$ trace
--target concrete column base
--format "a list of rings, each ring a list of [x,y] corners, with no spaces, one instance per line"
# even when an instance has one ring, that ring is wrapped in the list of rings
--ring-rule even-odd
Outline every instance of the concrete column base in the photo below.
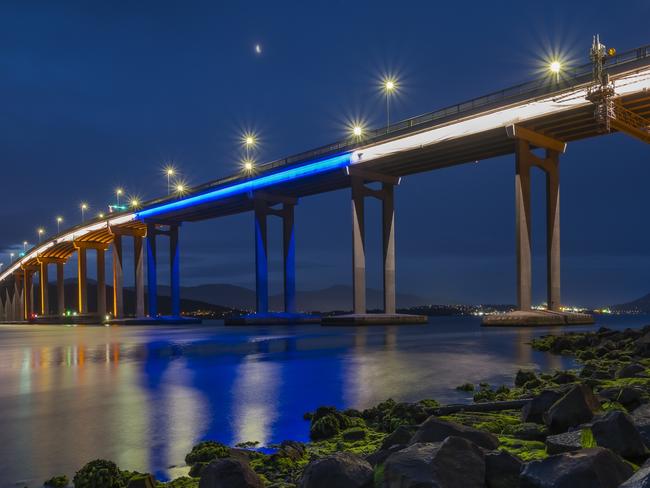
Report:
[[[482,326],[513,327],[557,326],[576,325],[590,325],[595,323],[593,316],[584,313],[564,312],[560,312],[544,310],[533,310],[529,311],[516,311],[505,313],[484,316],[481,324]]]

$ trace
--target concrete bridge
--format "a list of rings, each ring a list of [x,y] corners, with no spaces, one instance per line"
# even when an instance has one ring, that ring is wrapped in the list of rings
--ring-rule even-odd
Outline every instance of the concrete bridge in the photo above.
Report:
[[[323,319],[332,324],[409,323],[425,321],[423,317],[397,314],[395,299],[395,221],[394,192],[404,176],[513,153],[516,209],[517,312],[487,320],[502,325],[546,323],[576,323],[589,321],[591,317],[561,312],[560,263],[560,160],[568,143],[620,130],[650,144],[650,45],[619,54],[606,53],[604,46],[596,42],[592,48],[592,61],[561,76],[545,77],[424,115],[408,119],[381,129],[260,166],[253,173],[243,172],[192,188],[187,195],[163,197],[124,211],[114,212],[65,230],[27,251],[0,274],[0,321],[52,320],[65,314],[64,265],[71,256],[77,254],[77,319],[123,321],[127,315],[139,320],[170,320],[159,315],[157,246],[168,245],[170,258],[171,320],[180,318],[180,261],[179,230],[184,223],[250,212],[254,218],[257,313],[232,322],[291,322],[305,319],[296,310],[294,207],[302,197],[349,187],[352,213],[353,315]],[[548,311],[531,311],[531,280],[530,173],[535,166],[546,173],[547,255]],[[365,212],[365,198],[378,198],[382,204],[384,314],[366,314]],[[278,217],[283,221],[284,291],[284,313],[269,314],[267,218]],[[123,257],[126,242],[133,242],[136,309],[125,313],[123,295]],[[88,310],[87,252],[97,253],[97,310]],[[107,300],[105,255],[110,250],[113,271],[112,300]],[[56,265],[57,298],[48,296],[49,265]],[[37,290],[34,285],[34,275],[39,277]],[[542,157],[532,150],[542,149]]]

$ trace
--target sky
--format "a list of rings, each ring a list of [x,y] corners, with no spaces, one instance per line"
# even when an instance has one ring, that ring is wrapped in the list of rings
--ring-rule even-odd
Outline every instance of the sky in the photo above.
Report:
[[[80,221],[79,203],[87,201],[93,214],[105,210],[118,186],[143,200],[167,193],[162,167],[171,160],[190,186],[237,172],[242,155],[241,134],[252,130],[259,136],[256,161],[270,161],[346,137],[350,120],[363,119],[369,128],[385,124],[385,105],[379,88],[381,77],[390,74],[398,79],[399,93],[391,102],[391,121],[438,109],[534,78],[558,52],[568,64],[586,62],[592,35],[599,33],[604,43],[622,51],[650,43],[650,2],[636,0],[613,3],[600,1],[488,2],[283,1],[214,2],[210,1],[23,2],[0,1],[0,247],[0,262],[8,262],[8,253],[21,250],[23,240],[35,241],[38,226],[54,233],[59,214],[69,225]],[[431,303],[511,303],[515,302],[514,157],[508,156],[404,178],[396,193],[397,284],[399,292],[416,294]],[[650,147],[621,134],[571,143],[561,160],[562,222],[562,277],[563,303],[596,306],[626,301],[650,292],[650,231],[646,182],[650,176]],[[302,199],[296,209],[298,289],[310,290],[351,282],[351,235],[349,189]],[[182,284],[223,283],[254,287],[253,215],[243,215],[182,225]],[[545,300],[544,178],[540,172],[533,177],[534,301]],[[368,287],[381,288],[379,204],[368,203]],[[281,292],[280,221],[271,223],[271,292]],[[76,268],[71,260],[66,272],[73,277]]]

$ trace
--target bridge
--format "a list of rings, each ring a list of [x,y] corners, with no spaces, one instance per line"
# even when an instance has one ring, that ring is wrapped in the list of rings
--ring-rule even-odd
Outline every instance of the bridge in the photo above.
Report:
[[[296,253],[294,209],[302,197],[347,188],[351,189],[353,314],[322,319],[325,324],[422,323],[425,317],[397,314],[395,298],[395,220],[394,193],[403,176],[514,154],[515,207],[516,211],[517,312],[487,319],[488,324],[587,323],[591,317],[561,311],[560,263],[560,159],[569,143],[620,131],[650,144],[650,45],[615,55],[596,40],[592,48],[591,61],[562,75],[541,78],[459,104],[402,121],[377,130],[257,167],[254,172],[246,171],[194,187],[187,194],[167,196],[97,218],[59,232],[22,254],[0,274],[0,320],[14,322],[41,320],[95,320],[112,322],[180,320],[180,228],[185,223],[250,212],[255,222],[256,313],[231,321],[235,323],[292,322],[306,319],[296,309],[295,257]],[[530,172],[539,167],[546,175],[547,265],[547,311],[532,311],[531,220]],[[378,198],[382,204],[383,270],[383,313],[366,313],[365,198]],[[283,226],[284,313],[269,312],[267,218],[281,218]],[[169,247],[170,262],[171,318],[159,314],[157,247],[164,241]],[[133,242],[135,297],[135,310],[124,310],[123,265],[126,238]],[[76,309],[74,318],[65,317],[64,266],[75,253],[77,257]],[[88,309],[87,252],[97,253],[97,305],[93,311]],[[49,265],[56,265],[56,301],[48,297]],[[106,252],[112,257],[112,298],[107,300]]]

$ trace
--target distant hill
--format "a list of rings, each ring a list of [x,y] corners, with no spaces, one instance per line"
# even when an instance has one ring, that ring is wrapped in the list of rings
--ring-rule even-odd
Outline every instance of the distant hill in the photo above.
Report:
[[[254,310],[256,297],[254,290],[238,286],[226,284],[207,284],[181,288],[181,294],[183,298],[237,309]],[[297,308],[302,311],[319,311],[323,312],[336,311],[346,311],[352,309],[352,286],[336,285],[322,289],[311,291],[298,291],[296,297]],[[405,308],[425,304],[426,300],[415,295],[398,293],[396,298],[399,308]],[[374,289],[367,289],[367,296],[368,308],[382,307],[382,291]],[[270,297],[270,309],[280,311],[283,307],[283,297],[281,293]],[[161,286],[158,294],[169,295],[169,287]]]
[[[609,308],[614,311],[623,312],[629,312],[631,311],[645,313],[650,313],[650,294],[647,294],[637,299],[629,302],[615,305],[611,305]]]

